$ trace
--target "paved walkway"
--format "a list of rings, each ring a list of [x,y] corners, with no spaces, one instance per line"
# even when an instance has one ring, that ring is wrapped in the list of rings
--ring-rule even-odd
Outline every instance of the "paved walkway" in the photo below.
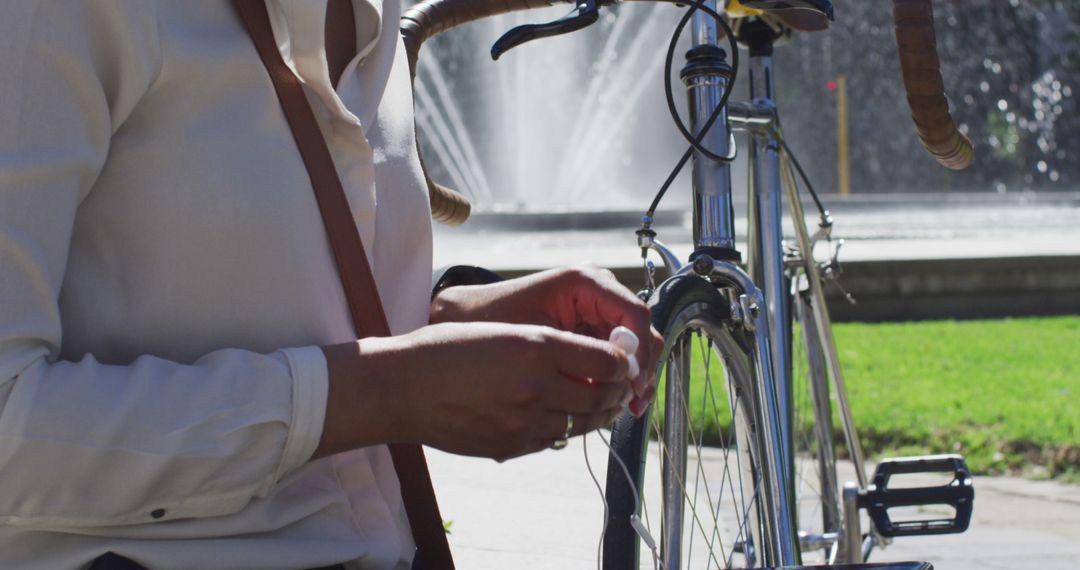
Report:
[[[834,237],[846,239],[841,261],[948,259],[998,257],[1080,255],[1080,192],[1029,194],[929,194],[858,196],[842,199],[833,195],[822,198],[835,219]],[[588,214],[582,223],[574,223],[574,214],[556,214],[567,218],[567,230],[557,231],[532,227],[528,218],[492,225],[482,216],[460,228],[436,227],[435,265],[476,264],[498,270],[540,269],[587,261],[605,267],[640,267],[641,262],[634,232],[639,214],[630,212],[608,214]],[[681,255],[691,252],[689,222],[658,227],[659,238]],[[612,229],[611,223],[600,223],[601,229],[580,229],[592,223],[609,222],[611,217],[626,221],[625,229]],[[817,213],[808,211],[808,223],[814,228]],[[741,217],[735,227],[740,236],[746,231]],[[789,222],[785,219],[786,235],[794,235]]]
[[[451,544],[459,567],[464,570],[513,569],[519,570],[582,569],[595,568],[604,507],[586,468],[581,437],[576,439],[564,451],[549,451],[499,464],[489,460],[464,458],[429,450],[429,460],[444,517],[452,522]],[[1002,477],[978,477],[975,482],[976,498],[972,528],[962,535],[899,539],[890,547],[873,555],[872,561],[929,560],[940,570],[1030,569],[1073,568],[1080,565],[1080,487]],[[592,465],[602,484],[606,473],[606,451],[596,434],[590,436],[587,445]]]
[[[453,521],[451,541],[459,567],[465,570],[504,569],[595,569],[603,512],[601,499],[587,471],[580,437],[562,452],[549,451],[497,465],[492,461],[457,457],[433,451],[428,455],[445,518]],[[849,240],[843,257],[847,260],[974,258],[992,256],[1080,255],[1080,193],[1052,195],[879,196],[847,200],[826,200],[837,220],[836,234]],[[1073,568],[1080,566],[1080,487],[1010,478],[977,477],[973,527],[964,535],[900,539],[886,550],[875,553],[873,561],[925,559],[944,570]],[[631,230],[514,231],[439,229],[436,241],[436,264],[475,263],[498,269],[532,269],[585,261],[611,267],[640,265]],[[606,474],[606,450],[594,434],[588,444],[592,464],[602,483]],[[689,241],[688,227],[662,228],[661,237],[673,245]]]

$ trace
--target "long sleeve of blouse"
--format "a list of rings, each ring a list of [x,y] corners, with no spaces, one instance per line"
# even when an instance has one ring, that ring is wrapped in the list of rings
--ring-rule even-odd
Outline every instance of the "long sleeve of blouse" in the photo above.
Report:
[[[160,69],[162,56],[152,4],[132,2],[113,13],[84,2],[6,2],[0,20],[2,90],[0,94],[0,474],[0,520],[10,525],[73,526],[130,524],[168,518],[220,515],[236,511],[310,458],[321,432],[326,395],[325,365],[317,348],[294,348],[265,353],[236,349],[215,350],[185,364],[154,355],[140,355],[130,362],[102,363],[94,353],[68,354],[78,360],[64,360],[64,282],[81,208],[88,207],[110,152],[110,141],[150,88]],[[115,265],[100,272],[121,287],[130,284],[124,258],[113,258]],[[94,251],[101,259],[117,252]]]
[[[11,556],[22,537],[63,546],[72,558],[88,552],[84,539],[64,541],[58,531],[115,537],[106,547],[123,553],[125,537],[169,539],[211,534],[284,533],[321,516],[362,528],[355,535],[377,540],[376,528],[401,528],[396,482],[380,454],[339,458],[321,468],[308,463],[321,435],[327,394],[326,363],[318,346],[355,338],[308,179],[264,70],[228,2],[14,0],[0,3],[0,283],[0,543]],[[412,140],[412,102],[395,27],[382,25],[380,4],[365,5],[356,18],[362,49],[335,92],[320,65],[322,12],[318,2],[268,2],[283,55],[305,83],[355,212],[395,334],[426,323],[431,227]],[[318,565],[319,559],[292,559],[267,551],[265,564]],[[348,466],[360,462],[366,475],[350,478]],[[198,532],[184,521],[212,517]],[[287,491],[306,477],[307,495]],[[411,543],[386,553],[390,565]],[[359,557],[371,546],[337,549]],[[344,501],[348,515],[331,505]],[[366,509],[369,522],[355,520]]]

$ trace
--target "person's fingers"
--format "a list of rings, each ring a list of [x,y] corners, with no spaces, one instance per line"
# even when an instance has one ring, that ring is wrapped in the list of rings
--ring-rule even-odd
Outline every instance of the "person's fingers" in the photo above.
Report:
[[[566,376],[579,379],[591,379],[601,382],[617,382],[626,378],[629,365],[627,355],[608,341],[554,329],[547,329],[546,349],[541,357],[550,359],[555,368]]]
[[[589,414],[571,414],[570,431],[567,436],[567,413],[552,412],[542,419],[541,425],[538,424],[536,432],[538,436],[523,446],[505,450],[493,458],[499,462],[549,449],[559,440],[566,436],[571,438],[589,433],[612,424],[621,412],[621,408],[617,407]]]
[[[635,392],[638,397],[649,399],[652,395],[646,396],[645,393],[650,387],[654,389],[657,380],[656,375],[657,365],[660,357],[663,351],[664,343],[663,337],[653,328],[649,328],[650,359],[641,365],[641,375],[635,380],[634,385]]]
[[[545,406],[548,410],[579,414],[590,414],[595,413],[599,410],[605,410],[621,406],[623,402],[632,399],[633,393],[632,389],[627,383],[611,382],[601,382],[587,383],[569,378],[559,378],[547,384],[543,390]]]
[[[600,428],[610,426],[621,411],[621,407],[615,407],[575,419],[575,425],[572,434],[574,436],[590,433]]]
[[[517,453],[516,454],[495,459],[501,463],[510,459],[539,452],[551,448],[554,440],[539,440],[539,439],[531,442]]]
[[[628,405],[629,411],[636,417],[641,417],[653,400],[656,391],[655,386],[651,385],[644,390],[643,396],[633,398]]]
[[[574,437],[588,433],[611,424],[619,412],[621,408],[616,407],[585,414],[571,414],[559,412],[551,412],[544,420],[545,428],[537,430],[540,435],[536,442],[544,447],[549,447],[552,443],[566,435]],[[570,424],[570,430],[568,435],[566,430],[568,425],[567,419],[568,415],[574,419]]]
[[[643,302],[617,280],[611,271],[593,267],[579,267],[568,273],[566,278],[574,301],[572,308],[577,318],[592,323],[602,322],[608,324],[608,331],[615,326],[622,324],[628,311],[635,312],[640,316],[648,320],[648,311]],[[634,327],[630,327],[641,338],[645,329],[638,330]]]
[[[650,374],[659,351],[652,342],[641,342],[654,336],[650,314],[646,305],[617,280],[610,271],[592,268],[579,268],[575,276],[574,288],[575,310],[579,319],[590,324],[598,319],[604,324],[607,332],[618,326],[625,326],[635,334],[639,341],[635,355],[639,365],[639,374],[633,379],[636,384],[642,384],[644,375]]]

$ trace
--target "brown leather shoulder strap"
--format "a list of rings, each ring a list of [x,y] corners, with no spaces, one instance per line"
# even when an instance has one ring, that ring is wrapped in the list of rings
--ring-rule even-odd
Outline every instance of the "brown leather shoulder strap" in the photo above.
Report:
[[[233,0],[236,8],[271,79],[311,181],[348,303],[358,337],[387,336],[391,334],[362,242],[334,164],[321,130],[305,96],[301,82],[283,60],[274,38],[264,0]],[[393,444],[389,446],[401,487],[404,502],[414,539],[417,543],[420,566],[426,570],[452,570],[454,566],[422,448],[418,445]]]

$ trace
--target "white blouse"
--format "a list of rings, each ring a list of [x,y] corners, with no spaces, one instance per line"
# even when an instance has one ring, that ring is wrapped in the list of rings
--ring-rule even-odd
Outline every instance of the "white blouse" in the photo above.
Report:
[[[383,445],[308,462],[321,435],[327,396],[326,363],[318,346],[352,340],[356,337],[310,184],[268,76],[230,2],[174,0],[4,0],[0,10],[0,568],[78,568],[108,550],[153,568],[309,568],[350,560],[355,568],[407,567],[414,550],[389,454]],[[267,0],[275,34],[285,59],[303,82],[335,158],[395,335],[420,327],[428,321],[431,260],[429,205],[414,146],[411,88],[398,28],[399,2],[354,0],[359,48],[335,91],[329,80],[324,49],[325,0]]]

